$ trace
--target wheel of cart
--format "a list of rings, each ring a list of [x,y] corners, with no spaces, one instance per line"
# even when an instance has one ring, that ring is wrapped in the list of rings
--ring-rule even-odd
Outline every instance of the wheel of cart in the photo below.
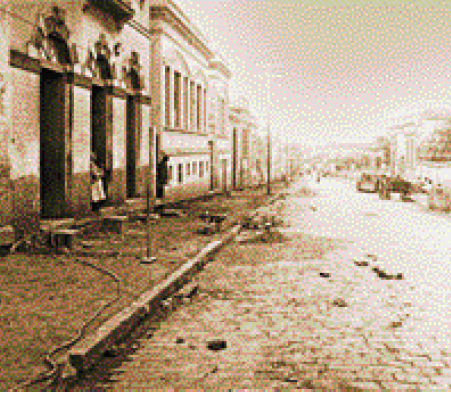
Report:
[[[379,198],[385,200],[389,200],[391,199],[391,195],[389,189],[389,187],[386,181],[381,181],[378,190]]]
[[[403,183],[400,188],[400,197],[403,202],[405,202],[411,200],[411,187],[409,183]]]

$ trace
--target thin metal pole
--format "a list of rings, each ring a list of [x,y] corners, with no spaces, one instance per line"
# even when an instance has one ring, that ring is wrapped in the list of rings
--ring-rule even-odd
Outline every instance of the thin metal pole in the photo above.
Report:
[[[268,130],[267,137],[267,195],[271,195],[271,141],[270,120],[270,113],[269,108],[270,110],[271,90],[271,79],[269,74],[267,74],[267,126]]]
[[[150,181],[148,177],[147,184],[147,193],[146,191],[147,199],[147,211],[146,216],[147,236],[147,253],[146,257],[148,258],[152,257],[150,255],[150,208]]]
[[[147,238],[146,257],[141,258],[141,263],[146,264],[150,264],[156,261],[156,257],[151,257],[151,247],[150,224],[150,199],[151,191],[150,193],[151,187],[151,174],[152,174],[151,170],[152,162],[150,157],[149,159],[149,166],[146,179],[146,216]],[[149,130],[149,140],[154,138],[154,134],[153,131]],[[150,145],[150,140],[149,142],[149,146],[152,150],[154,144]],[[149,152],[149,158],[150,156],[150,150]]]
[[[268,120],[268,124],[267,145],[267,195],[271,195],[271,136],[269,118]]]

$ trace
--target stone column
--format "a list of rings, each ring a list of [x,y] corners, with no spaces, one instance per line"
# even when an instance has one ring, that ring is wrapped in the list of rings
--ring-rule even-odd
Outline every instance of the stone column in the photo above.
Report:
[[[124,96],[112,96],[112,119],[113,121],[111,131],[111,152],[109,148],[106,150],[112,154],[112,173],[110,182],[108,188],[108,201],[112,204],[119,204],[125,201],[126,197],[126,101]]]
[[[152,101],[151,112],[151,120],[150,124],[151,128],[149,132],[150,149],[149,158],[150,168],[151,196],[154,200],[156,196],[156,159],[157,161],[155,150],[156,143],[155,136],[158,134],[163,135],[164,115],[164,89],[165,73],[163,61],[163,50],[161,33],[157,32],[153,37],[150,49],[151,62],[150,69],[150,88]]]
[[[73,216],[81,216],[90,214],[91,192],[90,162],[91,140],[91,87],[74,85],[73,129],[72,130],[72,187],[70,197],[70,205]]]

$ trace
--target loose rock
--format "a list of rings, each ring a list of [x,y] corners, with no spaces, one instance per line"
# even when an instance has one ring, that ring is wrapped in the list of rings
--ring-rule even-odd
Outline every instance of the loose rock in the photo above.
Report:
[[[374,267],[373,266],[372,271],[376,273],[379,278],[384,279],[389,279],[389,275],[383,270],[377,267]]]
[[[210,350],[215,351],[219,351],[227,348],[227,344],[225,340],[212,340],[207,343],[207,348]]]
[[[346,301],[342,298],[338,298],[333,301],[333,305],[339,307],[347,307],[348,305]]]
[[[369,262],[367,261],[362,260],[364,261],[362,261],[354,260],[354,264],[359,267],[365,267],[369,266]]]
[[[402,326],[404,324],[400,321],[395,321],[397,322],[392,322],[390,326],[392,328],[398,328]]]
[[[372,260],[375,261],[377,261],[377,256],[373,254],[366,254],[366,258],[367,257]]]
[[[116,347],[112,347],[104,352],[104,357],[116,357],[118,355],[118,351]]]

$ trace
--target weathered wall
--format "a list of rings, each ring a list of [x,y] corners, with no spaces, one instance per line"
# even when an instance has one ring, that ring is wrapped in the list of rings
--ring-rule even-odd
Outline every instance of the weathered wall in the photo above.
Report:
[[[12,108],[12,129],[10,151],[11,149],[11,175],[14,191],[13,196],[15,221],[19,229],[29,232],[34,232],[37,228],[40,211],[40,107],[40,82],[39,75],[12,68],[13,91],[12,100],[14,104]]]
[[[9,60],[9,40],[10,36],[9,25],[9,19],[7,14],[0,11],[0,227],[10,223],[12,216],[12,198],[10,173],[11,169],[11,163],[9,153],[9,145],[11,122],[11,86]]]

